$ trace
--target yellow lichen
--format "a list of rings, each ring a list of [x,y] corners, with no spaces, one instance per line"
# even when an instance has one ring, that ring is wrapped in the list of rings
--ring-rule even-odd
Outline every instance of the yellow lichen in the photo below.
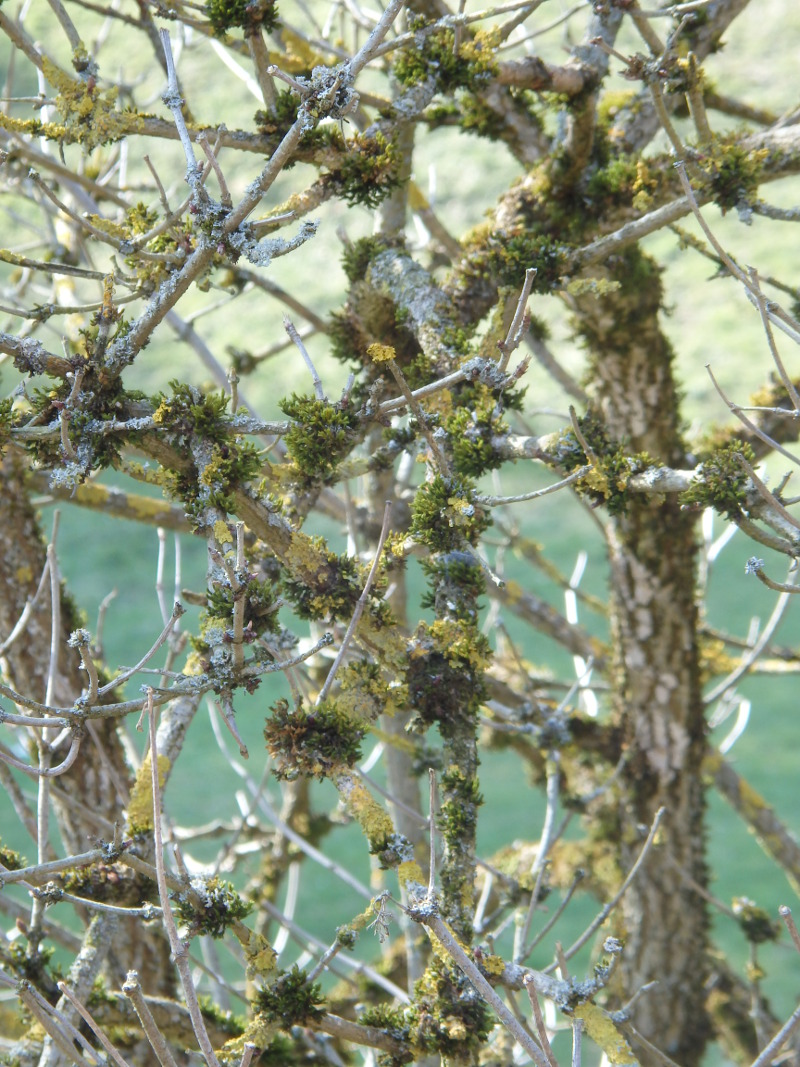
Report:
[[[391,817],[374,799],[366,788],[348,773],[341,773],[335,779],[335,785],[347,809],[360,825],[370,843],[380,844],[395,832]]]
[[[243,948],[246,960],[248,980],[265,979],[275,972],[277,964],[277,956],[275,951],[264,936],[245,927],[236,930],[236,935]]]
[[[151,755],[148,753],[137,774],[130,796],[128,808],[128,823],[131,834],[147,832],[153,829],[154,822]],[[158,768],[159,784],[162,788],[171,767],[171,762],[166,755],[158,755]]]
[[[497,955],[490,954],[488,955],[483,955],[480,962],[481,968],[487,974],[498,977],[503,974],[506,964],[503,958]]]
[[[220,545],[233,542],[233,540],[228,524],[224,521],[220,519],[215,522],[213,528],[215,538]]]
[[[396,358],[396,350],[391,346],[378,343],[372,343],[367,349],[367,354],[373,362],[377,363],[390,362]]]
[[[397,869],[397,873],[400,886],[405,888],[410,884],[424,885],[426,881],[425,876],[420,866],[416,861],[410,860],[400,864]]]
[[[574,1009],[572,1014],[583,1021],[585,1030],[592,1039],[603,1051],[612,1065],[630,1065],[630,1067],[638,1067],[638,1061],[634,1055],[626,1039],[608,1014],[592,1003],[585,1002]]]

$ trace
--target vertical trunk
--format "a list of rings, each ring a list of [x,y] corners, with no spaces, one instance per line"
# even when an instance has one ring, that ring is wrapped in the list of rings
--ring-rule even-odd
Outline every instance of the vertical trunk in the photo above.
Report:
[[[98,840],[111,840],[121,807],[127,806],[130,775],[114,719],[90,719],[77,759],[69,770],[50,782],[50,793],[64,854],[79,853],[95,846]],[[0,587],[5,591],[0,600],[0,637],[5,638],[16,624],[28,601],[34,597],[45,565],[46,555],[37,517],[26,492],[25,469],[12,449],[0,465],[0,491],[4,520],[0,525]],[[176,987],[167,942],[155,931],[144,941],[138,918],[118,923],[108,957],[120,982],[129,968],[138,969],[146,993],[153,995],[171,995]],[[5,652],[1,672],[18,692],[44,700],[51,649],[51,609],[49,596],[45,590],[22,636]],[[58,670],[52,696],[57,706],[70,706],[87,686],[87,675],[81,670],[78,652],[67,647],[67,637],[81,624],[68,597],[62,591]],[[121,904],[141,903],[153,894],[154,886],[140,884],[138,877],[122,868],[119,892]],[[51,757],[52,765],[64,758],[70,738]],[[99,882],[106,876],[98,871]]]
[[[704,796],[700,770],[705,747],[704,718],[698,666],[697,615],[695,600],[695,546],[692,517],[675,502],[633,498],[608,527],[611,574],[611,612],[615,660],[612,678],[613,710],[621,727],[628,757],[619,792],[619,827],[622,867],[630,869],[659,807],[667,808],[664,826],[641,871],[621,903],[619,921],[625,944],[622,967],[625,996],[656,980],[659,986],[639,999],[632,1014],[635,1028],[669,1055],[688,1067],[700,1061],[706,1036],[703,991],[706,968],[707,916],[703,900],[685,884],[684,874],[703,885],[706,881],[703,853]],[[658,461],[679,466],[683,458],[671,350],[657,324],[662,292],[657,269],[642,253],[635,250],[616,260],[609,273],[621,288],[601,299],[581,301],[578,326],[591,347],[597,404],[610,437],[624,444],[626,454],[647,451]]]

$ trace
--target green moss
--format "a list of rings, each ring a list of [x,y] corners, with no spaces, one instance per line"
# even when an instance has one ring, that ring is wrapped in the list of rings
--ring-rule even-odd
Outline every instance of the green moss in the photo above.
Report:
[[[350,718],[336,700],[327,700],[312,708],[306,709],[302,706],[292,709],[287,701],[282,699],[271,707],[271,715],[265,722],[264,735],[270,755],[276,763],[274,774],[279,780],[293,780],[301,777],[323,779],[331,770],[353,766],[361,757],[360,743],[366,732],[364,725]]]
[[[490,240],[485,262],[485,267],[494,278],[498,285],[519,289],[527,269],[534,268],[538,271],[531,290],[536,293],[547,293],[560,285],[569,249],[566,245],[545,235],[531,231],[506,237],[494,237]]]
[[[702,191],[714,201],[723,212],[752,202],[756,195],[763,175],[763,166],[769,150],[747,150],[734,134],[722,139],[716,139],[706,153],[698,158],[702,174]]]
[[[208,995],[198,995],[198,1002],[203,1018],[212,1024],[216,1029],[232,1038],[238,1037],[244,1032],[246,1023],[244,1018],[229,1011],[224,1010],[217,1005],[212,997]]]
[[[626,514],[628,504],[627,484],[631,476],[660,464],[646,452],[628,454],[623,444],[612,439],[598,413],[591,407],[584,416],[580,416],[577,421],[583,437],[597,460],[588,473],[575,484],[575,490],[585,495],[595,504],[604,504],[611,515]],[[562,434],[554,451],[554,458],[568,473],[588,464],[590,460],[574,432],[571,428]]]
[[[369,265],[375,257],[389,247],[385,239],[379,236],[372,236],[358,239],[346,245],[342,256],[342,265],[348,281],[352,284],[365,278]]]
[[[458,767],[450,766],[442,775],[441,786],[448,799],[443,803],[437,818],[437,825],[450,848],[458,848],[459,842],[473,839],[477,826],[477,809],[483,802],[477,778],[466,776]]]
[[[19,981],[28,981],[47,997],[53,1004],[58,1000],[59,994],[57,983],[63,976],[60,966],[52,961],[56,950],[51,947],[40,947],[33,956],[28,954],[24,940],[19,939],[0,945],[0,962],[8,975]]]
[[[181,894],[173,897],[176,913],[180,921],[189,928],[190,935],[207,935],[216,939],[222,937],[231,923],[244,919],[253,910],[253,904],[242,899],[230,882],[226,882],[216,877],[207,879],[195,878],[192,882],[193,894]]]
[[[453,459],[453,467],[458,474],[474,477],[478,477],[488,471],[499,468],[504,461],[502,454],[493,445],[493,437],[507,429],[507,425],[495,413],[493,409],[475,409],[466,404],[446,419],[444,425],[450,436],[449,444]]]
[[[215,33],[220,36],[233,27],[240,27],[245,31],[245,35],[251,35],[261,29],[269,33],[278,26],[277,9],[275,3],[254,3],[249,0],[208,0],[205,10]]]
[[[351,205],[357,204],[374,209],[400,184],[402,156],[392,141],[386,139],[379,131],[374,136],[358,135],[347,142],[347,148],[337,166],[333,167],[324,179],[325,183],[333,185],[336,195]]]
[[[352,408],[307,396],[293,394],[291,398],[282,400],[279,405],[281,410],[295,422],[284,438],[288,452],[306,479],[313,480],[329,476],[353,445],[359,420]]]
[[[18,852],[2,844],[2,840],[0,838],[0,864],[8,870],[18,870],[28,866],[27,860]]]
[[[738,922],[749,942],[753,945],[776,940],[780,936],[781,926],[772,920],[768,912],[746,897],[735,897],[732,903],[732,909]]]
[[[400,52],[395,62],[394,72],[399,82],[408,86],[422,83],[431,77],[435,79],[437,90],[446,95],[458,88],[476,90],[485,85],[496,71],[496,60],[494,50],[499,40],[498,30],[480,30],[472,36],[466,31],[465,36],[456,52],[454,31],[448,28],[424,34],[420,45]],[[424,22],[417,21],[416,29],[423,30]]]
[[[318,983],[309,983],[305,972],[296,965],[289,971],[284,971],[272,985],[256,994],[256,1006],[269,1022],[276,1022],[284,1029],[302,1025],[321,1017],[323,1013],[321,1006],[325,1001]]]
[[[176,433],[183,434],[197,433],[213,441],[221,442],[226,441],[229,435],[229,429],[221,421],[227,413],[229,397],[221,392],[204,393],[196,387],[184,384],[175,379],[169,383],[173,395],[158,394],[153,401],[157,405],[152,417],[156,425],[166,427]]]
[[[440,619],[431,624],[420,624],[409,652],[405,679],[409,701],[416,714],[415,727],[423,729],[435,724],[444,738],[456,737],[465,725],[473,723],[479,707],[485,696],[484,672],[490,660],[491,652],[488,641],[476,628],[474,624],[455,620]]]
[[[360,595],[366,576],[356,560],[345,554],[339,555],[328,549],[323,538],[312,538],[309,546],[314,555],[313,566],[305,567],[296,576],[288,575],[283,578],[283,587],[288,597],[292,602],[299,617],[319,621],[328,620],[333,621],[351,616]]]
[[[681,505],[706,508],[710,507],[731,520],[740,516],[747,499],[749,481],[748,476],[739,463],[737,456],[741,455],[751,464],[755,463],[755,457],[751,447],[737,438],[721,446],[708,456],[701,456],[702,462],[699,479],[678,498]]]
[[[411,534],[418,541],[426,545],[436,552],[446,552],[463,546],[466,541],[473,545],[490,524],[490,517],[475,501],[476,494],[473,486],[467,479],[459,477],[444,478],[438,473],[433,480],[422,485],[416,493],[412,506]]]
[[[434,609],[438,615],[450,614],[456,618],[471,622],[475,621],[477,610],[477,599],[485,590],[484,574],[477,561],[470,554],[459,552],[449,552],[420,562],[430,584],[429,589],[422,596],[421,607]]]
[[[262,581],[252,574],[239,575],[242,582],[240,589],[235,593],[228,583],[216,583],[207,595],[208,610],[210,615],[217,618],[230,620],[233,614],[234,604],[240,600],[244,601],[243,624],[253,639],[267,633],[275,633],[279,630],[278,615],[279,606],[277,587],[269,580]]]
[[[489,1007],[455,966],[434,957],[424,976],[416,983],[412,1005],[405,1012],[405,1022],[412,1047],[426,1054],[439,1054],[454,1063],[475,1063],[495,1022]]]
[[[366,722],[372,722],[381,714],[392,714],[398,710],[404,699],[405,691],[402,686],[390,685],[379,664],[372,660],[362,659],[349,664],[338,676],[341,693],[339,700],[351,718]]]
[[[192,437],[202,437],[211,447],[200,472],[192,461],[184,470],[166,472],[163,482],[165,490],[184,503],[188,516],[195,522],[200,521],[205,508],[214,507],[226,512],[235,510],[234,494],[237,487],[260,476],[262,469],[262,460],[255,446],[241,439],[225,421],[229,397],[221,393],[204,394],[195,387],[171,382],[173,396],[158,395],[153,421],[167,432],[174,446],[184,452]]]

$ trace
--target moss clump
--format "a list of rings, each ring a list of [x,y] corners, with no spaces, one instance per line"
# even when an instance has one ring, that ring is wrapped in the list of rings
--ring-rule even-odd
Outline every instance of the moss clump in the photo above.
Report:
[[[209,445],[202,470],[198,470],[193,461],[183,470],[168,472],[164,480],[164,486],[170,494],[183,502],[189,518],[199,523],[205,508],[214,507],[226,512],[234,510],[234,492],[238,486],[261,475],[262,465],[261,458],[255,446],[241,439],[224,421],[229,398],[221,393],[204,394],[195,387],[171,382],[172,397],[160,395],[153,416],[154,423],[169,433],[175,446],[185,452],[192,439],[200,437]]]
[[[182,894],[174,897],[176,913],[182,923],[189,927],[190,935],[199,935],[204,934],[216,939],[220,938],[231,924],[245,918],[253,910],[253,904],[242,899],[230,882],[226,882],[216,877],[208,879],[197,878],[192,881],[193,894]]]
[[[359,419],[356,414],[348,407],[307,396],[293,394],[291,398],[281,400],[280,409],[295,422],[284,438],[288,452],[303,475],[308,480],[323,479],[331,474],[341,458],[348,453],[354,442]]]
[[[491,651],[488,641],[472,624],[449,619],[440,619],[431,624],[420,624],[409,652],[406,680],[409,701],[416,714],[415,727],[422,730],[435,723],[444,738],[457,736],[466,724],[472,722],[485,695],[483,675],[490,659]]]
[[[685,506],[712,508],[729,519],[734,520],[741,515],[747,499],[749,480],[738,459],[739,454],[752,464],[756,461],[751,447],[737,438],[716,450],[707,457],[703,457],[699,480],[679,496],[679,502]]]
[[[339,682],[341,693],[338,700],[352,718],[371,723],[381,714],[394,714],[404,702],[405,692],[403,687],[395,685],[390,686],[379,664],[371,660],[362,659],[353,663],[339,673]]]
[[[157,897],[153,885],[140,875],[120,864],[97,862],[88,867],[68,869],[62,876],[61,885],[65,891],[97,902],[114,904],[120,906],[139,906],[151,898],[155,904]]]
[[[422,83],[431,78],[435,79],[437,90],[446,95],[459,88],[477,90],[484,86],[496,71],[495,47],[499,41],[499,30],[480,30],[471,37],[467,35],[456,51],[454,31],[449,28],[425,34],[419,46],[402,51],[395,62],[394,72],[399,82],[408,86]],[[414,28],[423,31],[424,23],[418,22]]]
[[[279,630],[278,617],[279,606],[276,586],[269,580],[261,581],[254,575],[248,573],[240,576],[241,586],[235,593],[229,583],[217,583],[207,594],[208,611],[210,616],[219,619],[231,620],[235,604],[240,601],[244,601],[243,623],[246,632],[250,635],[249,639],[253,640],[265,633],[275,633]]]
[[[444,478],[439,474],[419,488],[412,504],[411,534],[418,541],[426,545],[436,552],[446,552],[463,547],[465,542],[475,544],[480,534],[487,529],[491,521],[489,515],[476,503],[474,486],[466,479],[459,477]]]
[[[258,1011],[263,1014],[267,1021],[277,1023],[284,1029],[303,1025],[322,1016],[323,1012],[320,1006],[325,1003],[319,983],[309,983],[305,972],[296,965],[289,971],[284,971],[271,986],[258,992],[256,996],[256,1006]]]
[[[214,1025],[216,1029],[232,1038],[236,1038],[244,1032],[246,1025],[245,1019],[241,1016],[237,1015],[230,1011],[226,1011],[220,1008],[209,995],[198,995],[198,1002],[203,1018]]]
[[[483,1048],[494,1023],[491,1011],[471,984],[455,967],[435,958],[424,975],[415,986],[415,996],[412,1004],[405,1012],[405,1021],[412,1047],[428,1054],[439,1054],[453,1062],[470,1063],[475,1059]]]
[[[271,707],[272,714],[265,722],[264,735],[270,755],[276,761],[275,776],[280,780],[292,780],[311,777],[322,779],[334,769],[353,766],[361,757],[360,743],[366,733],[366,726],[348,717],[336,700],[327,700],[307,710],[301,706],[293,710],[287,701],[282,699]]]
[[[584,416],[578,417],[577,421],[582,435],[596,460],[587,474],[575,483],[575,490],[589,497],[595,505],[604,504],[612,516],[626,514],[628,505],[627,484],[631,476],[659,464],[646,452],[628,454],[623,445],[610,437],[604,423],[596,411],[590,408]],[[561,435],[554,451],[554,457],[559,465],[569,473],[591,462],[574,431],[570,429]]]
[[[0,864],[10,871],[22,869],[28,866],[27,860],[18,852],[2,844],[0,839]]]
[[[342,264],[346,277],[351,284],[364,280],[371,261],[378,255],[389,247],[385,239],[379,236],[372,236],[358,239],[346,245],[342,257]]]
[[[236,27],[242,28],[247,36],[257,32],[259,28],[267,32],[274,30],[278,24],[277,8],[274,2],[262,0],[208,0],[205,10],[216,35],[221,36],[229,29]]]
[[[770,941],[775,941],[780,935],[781,927],[771,919],[768,912],[746,897],[735,897],[732,903],[732,909],[740,926],[751,944],[758,944]]]
[[[195,433],[217,442],[222,442],[228,439],[230,432],[221,420],[227,413],[229,397],[220,392],[203,393],[198,388],[173,380],[169,384],[173,395],[158,394],[154,401],[156,405],[153,415],[155,425],[164,427],[179,435],[188,435]]]
[[[322,537],[309,539],[308,564],[299,568],[297,573],[283,578],[283,587],[288,597],[292,602],[299,617],[319,621],[327,620],[334,621],[351,615],[362,590],[366,575],[356,560],[345,554],[339,555],[328,549]]]
[[[566,245],[545,235],[532,232],[526,232],[505,237],[494,234],[489,242],[485,263],[485,268],[496,281],[498,286],[519,287],[528,268],[534,268],[538,271],[531,291],[537,293],[548,293],[561,284],[568,250]]]
[[[477,599],[485,590],[485,579],[477,560],[467,552],[449,552],[421,562],[421,566],[429,580],[429,588],[422,596],[421,607],[433,609],[440,618],[440,626],[444,623],[442,616],[450,615],[457,620],[472,623],[476,621],[478,608]]]
[[[734,138],[715,141],[707,153],[699,157],[703,180],[703,191],[719,206],[723,213],[733,208],[749,205],[756,196],[763,173],[763,166],[769,150],[748,150]]]
[[[347,143],[347,150],[342,156],[340,163],[323,178],[325,184],[332,184],[336,194],[352,205],[360,204],[369,208],[376,208],[401,182],[400,170],[402,155],[392,141],[386,139],[382,133],[369,136],[360,134]]]
[[[28,981],[41,992],[52,1003],[56,1003],[59,997],[57,982],[64,978],[60,966],[52,962],[56,950],[51,947],[39,948],[35,955],[28,955],[24,941],[19,939],[4,946],[2,950],[2,963],[5,971],[19,981]]]
[[[457,766],[451,766],[443,772],[441,784],[443,792],[448,795],[448,800],[443,803],[437,818],[437,825],[450,849],[459,847],[459,842],[466,840],[473,840],[477,827],[477,810],[484,800],[480,793],[478,780],[474,777],[468,777]]]
[[[450,447],[455,471],[459,474],[471,477],[478,477],[488,471],[496,469],[502,465],[503,457],[493,444],[493,437],[504,432],[508,428],[492,405],[477,408],[466,405],[461,407],[444,421],[444,425],[450,437]]]
[[[254,116],[254,122],[260,133],[268,139],[271,145],[276,147],[297,120],[301,105],[301,100],[293,90],[277,92],[275,101],[269,110],[257,110]],[[302,134],[296,150],[285,166],[284,170],[289,170],[297,161],[308,161],[314,158],[316,153],[327,153],[332,149],[337,153],[344,153],[345,143],[338,128],[333,125],[323,125],[307,130]],[[311,65],[307,71],[294,70],[295,75],[302,73],[311,75]],[[328,162],[329,156],[325,155],[324,162]]]

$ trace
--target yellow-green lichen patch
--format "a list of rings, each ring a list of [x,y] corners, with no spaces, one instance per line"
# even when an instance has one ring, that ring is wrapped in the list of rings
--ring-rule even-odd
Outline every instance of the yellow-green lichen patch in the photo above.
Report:
[[[154,804],[152,784],[152,773],[151,756],[148,752],[138,772],[131,791],[128,809],[128,824],[131,835],[152,831],[154,823]],[[159,755],[157,759],[159,787],[163,787],[171,768],[171,762],[167,756]]]

